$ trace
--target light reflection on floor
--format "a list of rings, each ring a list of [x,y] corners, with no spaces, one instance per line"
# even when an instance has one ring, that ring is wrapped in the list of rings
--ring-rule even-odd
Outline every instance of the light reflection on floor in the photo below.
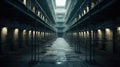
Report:
[[[45,54],[41,54],[39,58],[40,58],[42,59],[38,62],[39,63],[34,66],[35,67],[89,67],[89,65],[83,62],[85,59],[83,54],[79,54],[75,53],[73,48],[71,48],[69,44],[68,44],[64,38],[57,38],[52,44],[52,45],[46,48],[47,50]]]
[[[47,52],[44,56],[44,58],[45,56],[44,61],[53,61],[57,63],[58,64],[60,64],[67,61],[66,54],[67,53],[71,52],[72,50],[69,45],[65,40],[64,38],[58,38],[52,43],[54,44],[50,47],[46,49],[50,50],[48,51]]]

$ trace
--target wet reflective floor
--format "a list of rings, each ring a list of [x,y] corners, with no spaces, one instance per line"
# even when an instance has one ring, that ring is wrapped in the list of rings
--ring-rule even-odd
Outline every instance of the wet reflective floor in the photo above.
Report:
[[[42,57],[38,57],[41,58],[39,64],[38,62],[35,66],[34,64],[34,67],[81,67],[79,66],[84,67],[90,67],[90,65],[84,62],[85,58],[85,57],[81,55],[80,57],[80,54],[75,53],[72,47],[70,47],[70,45],[66,42],[64,38],[57,38],[52,44],[52,46],[46,48],[47,50],[48,51],[44,54],[40,56]]]
[[[26,54],[24,50],[24,54],[20,55],[16,54],[17,55],[12,55],[8,57],[1,58],[0,62],[1,61],[0,65],[3,67],[101,67],[101,66],[100,64],[96,63],[95,64],[91,64],[85,61],[86,59],[85,55],[85,51],[84,50],[82,51],[81,49],[81,53],[75,53],[74,48],[70,47],[70,46],[66,41],[64,38],[57,38],[54,42],[53,41],[51,46],[48,46],[44,49],[46,49],[46,52],[42,52],[42,53],[40,52],[42,49],[35,55],[37,59],[36,60],[35,62],[33,58],[31,60],[32,55],[31,57],[31,53],[27,53],[27,52],[26,50]],[[105,63],[108,62],[110,60],[105,61],[103,61],[109,57],[105,58],[100,57],[102,56],[97,55],[96,58],[97,59],[101,62],[102,62],[106,64],[102,64],[102,66],[103,67],[109,67],[107,66],[111,67],[109,66],[113,67],[111,65]],[[39,48],[40,47],[36,48],[39,49]]]
[[[44,55],[43,59],[42,60],[47,62],[48,60],[48,62],[51,61],[55,62],[59,64],[63,63],[67,61],[66,55],[70,53],[73,53],[73,51],[68,44],[63,38],[57,38],[55,42],[54,41],[52,46],[47,48],[47,51]]]

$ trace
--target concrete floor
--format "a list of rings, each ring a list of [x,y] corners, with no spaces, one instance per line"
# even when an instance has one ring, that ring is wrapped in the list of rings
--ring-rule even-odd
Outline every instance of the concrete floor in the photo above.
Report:
[[[46,53],[37,53],[37,59],[39,59],[39,61],[36,61],[32,60],[31,62],[31,54],[29,53],[25,53],[21,55],[16,54],[16,55],[7,56],[1,57],[0,64],[3,67],[114,67],[115,65],[119,65],[119,59],[120,61],[119,57],[115,56],[109,56],[105,55],[104,57],[99,55],[101,55],[101,53],[96,53],[96,63],[92,63],[88,62],[85,61],[86,57],[85,56],[85,51],[81,49],[81,53],[75,53],[73,49],[73,48],[70,47],[68,43],[63,39],[65,38],[58,38],[51,44],[53,45],[45,48],[47,50]]]

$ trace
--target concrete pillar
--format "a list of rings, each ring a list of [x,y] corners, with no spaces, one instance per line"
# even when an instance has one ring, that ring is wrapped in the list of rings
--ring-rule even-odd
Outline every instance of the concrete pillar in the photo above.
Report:
[[[93,44],[92,42],[93,48],[93,62],[96,62],[95,56],[97,54],[94,52],[96,52],[95,48],[96,50],[97,40],[96,42],[97,38],[97,30],[93,29]]]
[[[8,27],[4,26],[6,27],[1,27],[1,51],[4,52],[5,50],[6,45],[7,47],[7,41],[8,31]]]
[[[116,40],[116,48],[115,48],[117,52],[117,54],[119,54],[120,55],[120,27],[117,27],[117,35],[116,35],[116,38],[114,38],[114,42],[113,43],[115,43],[115,40]],[[114,36],[115,37],[115,36]],[[115,45],[115,44],[114,45]]]
[[[97,29],[96,36],[96,44],[98,48],[103,49],[102,43],[103,45],[102,41],[103,43],[103,36],[104,38],[103,33],[104,33],[102,29]]]
[[[15,50],[19,50],[18,45],[18,41],[19,35],[18,37],[19,33],[19,29],[18,28],[14,28],[13,31],[13,35],[12,33],[13,37],[13,40],[15,48]]]
[[[29,48],[32,44],[32,30],[29,30],[28,35],[28,42]]]
[[[28,48],[29,46],[29,30],[26,30],[26,39],[25,48]]]
[[[102,41],[101,48],[102,50],[106,50],[106,38],[105,33],[105,29],[101,29],[102,31],[102,35],[103,33],[102,37]]]
[[[34,37],[34,33],[33,32],[35,31],[31,31],[31,61],[35,60],[34,59],[34,45],[33,41]]]
[[[92,42],[92,35],[91,31],[91,30],[87,32],[89,32],[88,37],[89,35],[88,39],[89,37],[89,54],[90,52],[89,57],[90,55],[89,60],[91,63],[92,61],[92,55],[93,51],[92,53],[93,48],[91,47],[93,47]]]
[[[10,49],[9,51],[15,51],[16,49],[14,42],[14,35],[13,37],[14,33],[14,28],[10,27],[8,29],[8,34],[7,38],[8,36],[7,45],[6,47]]]
[[[106,44],[106,51],[110,53],[113,53],[113,32],[111,28],[105,28],[105,32]]]
[[[33,60],[36,61],[36,31],[33,31]]]
[[[118,46],[117,41],[117,31],[118,31],[120,30],[115,27],[113,27],[112,31],[113,29],[113,53],[117,53],[117,44]],[[119,37],[119,36],[118,35],[118,37]]]
[[[26,47],[27,39],[27,31],[28,30],[24,29],[22,31],[22,45],[24,49]]]
[[[18,40],[18,46],[19,50],[20,48],[24,48],[23,47],[22,41],[23,43],[22,38],[23,38],[22,35],[23,30],[21,28],[19,29]]]
[[[2,26],[0,25],[0,55],[2,51],[2,46],[1,45],[2,45],[1,41],[1,37],[2,35],[1,34],[2,30]]]
[[[88,42],[87,44],[88,41],[86,37],[87,32],[85,30],[83,36],[85,37],[83,38],[84,42],[83,42],[85,46],[85,60],[88,61]]]

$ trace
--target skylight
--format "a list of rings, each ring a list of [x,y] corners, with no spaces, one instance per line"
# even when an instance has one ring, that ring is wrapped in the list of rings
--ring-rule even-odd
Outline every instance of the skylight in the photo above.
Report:
[[[56,6],[59,7],[65,7],[66,3],[66,0],[56,0]]]

